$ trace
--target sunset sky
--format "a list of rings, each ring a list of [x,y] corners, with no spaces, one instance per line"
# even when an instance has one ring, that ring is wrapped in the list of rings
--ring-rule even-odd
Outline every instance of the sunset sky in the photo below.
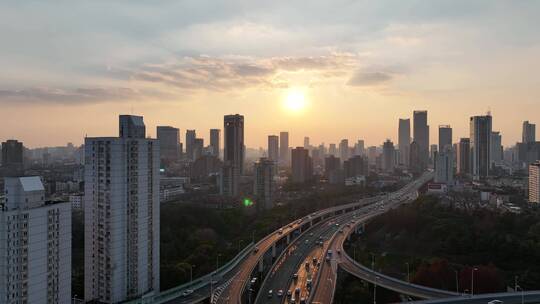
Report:
[[[253,147],[266,146],[267,135],[287,131],[291,133],[291,145],[301,145],[304,136],[310,136],[312,143],[336,143],[342,138],[365,139],[367,145],[379,145],[387,138],[397,141],[397,119],[411,117],[413,110],[428,110],[432,141],[437,140],[437,125],[450,124],[454,129],[454,140],[468,136],[469,116],[492,112],[495,130],[501,131],[505,146],[520,140],[522,120],[540,123],[540,1],[475,1],[469,0],[383,1],[321,0],[299,1],[220,1],[145,1],[123,0],[61,1],[5,0],[0,3],[0,140],[19,139],[30,147],[61,145],[71,142],[81,144],[84,136],[116,135],[118,114],[143,114],[149,135],[155,136],[155,125],[171,125],[181,129],[183,142],[185,129],[194,129],[207,140],[209,128],[222,128],[224,114],[239,113],[245,116],[247,145]]]

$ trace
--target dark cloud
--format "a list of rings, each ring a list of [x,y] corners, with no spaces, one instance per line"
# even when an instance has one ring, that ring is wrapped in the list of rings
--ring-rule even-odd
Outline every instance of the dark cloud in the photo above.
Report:
[[[182,89],[195,90],[214,90],[221,91],[261,86],[272,88],[286,88],[288,85],[284,79],[277,79],[276,75],[282,72],[312,71],[326,78],[342,76],[356,64],[356,56],[349,54],[333,54],[328,56],[308,57],[293,57],[249,58],[224,58],[204,56],[196,57],[186,57],[176,62],[163,64],[142,66],[131,78],[141,81],[158,83]]]
[[[142,96],[138,91],[128,88],[84,88],[66,89],[44,88],[28,88],[19,90],[0,89],[0,102],[26,102],[31,103],[40,102],[68,104],[76,104],[107,101],[132,100]]]
[[[389,73],[385,72],[375,71],[377,72],[372,72],[358,71],[350,78],[347,84],[351,86],[372,86],[384,84],[393,79],[393,75]]]

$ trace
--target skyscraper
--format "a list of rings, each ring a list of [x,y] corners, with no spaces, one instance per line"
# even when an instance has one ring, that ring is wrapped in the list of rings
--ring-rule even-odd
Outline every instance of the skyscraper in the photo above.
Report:
[[[336,144],[331,143],[330,145],[329,143],[329,149],[328,154],[330,155],[337,156],[337,151]]]
[[[274,162],[277,163],[279,159],[279,137],[275,135],[269,135],[268,138],[268,158]]]
[[[446,145],[442,150],[436,153],[434,165],[435,169],[435,182],[439,183],[443,183],[449,185],[453,185],[453,175],[454,165],[453,163],[454,159],[451,146]]]
[[[313,166],[311,158],[308,150],[302,147],[298,147],[292,150],[292,181],[298,183],[303,183],[312,179],[313,171]]]
[[[304,147],[305,149],[309,149],[310,147],[310,138],[308,137],[304,137]]]
[[[257,204],[264,207],[264,209],[269,209],[273,207],[274,199],[274,195],[276,188],[274,179],[276,167],[274,161],[266,158],[262,158],[257,162],[255,163],[254,172],[254,194],[257,199]]]
[[[195,138],[193,144],[193,160],[195,161],[197,160],[204,155],[204,139],[202,138]]]
[[[1,159],[2,171],[1,173],[5,176],[18,176],[22,175],[23,171],[23,143],[16,140],[8,140],[2,143]]]
[[[384,172],[391,173],[394,171],[395,159],[395,149],[393,143],[393,142],[388,139],[383,143],[382,165],[382,168]]]
[[[339,145],[339,149],[340,157],[341,162],[343,162],[349,158],[349,149],[348,140],[346,139],[342,139]]]
[[[536,141],[536,125],[534,124],[529,123],[529,121],[525,121],[523,122],[522,135],[522,143],[531,143]]]
[[[156,131],[157,137],[159,141],[161,159],[170,161],[177,160],[180,155],[180,146],[179,148],[180,136],[179,129],[169,126],[158,126]]]
[[[438,151],[442,152],[447,147],[451,147],[452,145],[452,128],[448,125],[440,125],[439,128],[439,140]]]
[[[367,176],[369,172],[368,167],[368,161],[367,157],[359,155],[350,158],[346,161],[344,162],[343,169],[345,177],[348,178],[360,176]]]
[[[402,165],[409,166],[409,157],[411,136],[410,131],[410,119],[399,119],[398,142],[398,146],[400,158],[399,163],[404,164]]]
[[[457,156],[457,173],[461,175],[466,175],[471,174],[471,167],[470,160],[471,154],[470,143],[470,139],[468,138],[461,138],[459,144],[458,143]]]
[[[364,156],[365,154],[365,149],[364,140],[358,140],[356,145],[355,146],[355,155],[359,155]]]
[[[220,129],[210,129],[210,153],[211,155],[219,158],[220,154]]]
[[[330,184],[338,184],[343,182],[344,181],[342,172],[341,168],[340,159],[334,156],[335,155],[330,155],[325,158],[325,169],[324,171],[325,177]]]
[[[538,161],[529,165],[529,181],[528,179],[529,187],[529,196],[528,201],[532,203],[536,203],[536,204],[540,203],[540,162]]]
[[[193,161],[194,159],[194,144],[196,137],[196,131],[194,130],[186,130],[186,141],[185,139],[186,145],[186,156],[188,160]]]
[[[233,115],[228,115],[224,116],[224,165],[222,169],[220,189],[220,194],[228,196],[235,196],[239,195],[239,179],[243,172],[245,150],[244,139],[244,116],[237,114]]]
[[[0,255],[1,259],[0,268],[0,303],[71,303],[71,206],[69,202],[45,202],[45,190],[39,177],[35,176],[28,177],[5,177],[5,202],[0,211]]]
[[[485,116],[474,116],[470,118],[470,133],[471,155],[471,169],[472,175],[475,180],[483,179],[489,176],[491,159],[491,144],[492,122],[492,118],[489,114]]]
[[[289,153],[289,133],[287,132],[280,132],[279,138],[280,140],[279,149],[280,151],[279,156],[279,160],[282,166],[284,166],[288,167],[290,162],[288,161],[290,160]]]
[[[85,301],[96,301],[108,303],[114,303],[142,296],[148,292],[159,292],[159,246],[160,232],[159,170],[160,160],[158,140],[145,138],[143,118],[139,116],[129,117],[122,115],[120,121],[120,137],[105,137],[85,138],[85,190],[84,205],[85,227]],[[122,125],[124,121],[137,122]]]
[[[413,132],[414,140],[418,146],[418,158],[419,164],[415,164],[418,169],[425,170],[429,161],[429,127],[427,123],[427,111],[413,111],[413,121],[414,123],[413,128]]]
[[[500,133],[501,132],[493,132],[491,133],[490,146],[490,165],[497,165],[501,163],[503,159],[503,154],[502,137]]]

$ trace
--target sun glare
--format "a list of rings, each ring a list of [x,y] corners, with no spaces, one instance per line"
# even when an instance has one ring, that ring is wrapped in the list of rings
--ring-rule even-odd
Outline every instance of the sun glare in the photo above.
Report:
[[[302,111],[305,107],[306,105],[306,101],[304,92],[300,90],[292,90],[287,93],[287,94],[285,98],[284,103],[286,109],[292,112],[298,112]]]

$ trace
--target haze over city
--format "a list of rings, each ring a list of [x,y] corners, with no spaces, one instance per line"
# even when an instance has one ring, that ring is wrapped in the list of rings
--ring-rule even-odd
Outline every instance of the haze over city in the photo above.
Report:
[[[290,130],[292,146],[301,145],[304,136],[310,136],[313,142],[337,142],[341,138],[362,138],[369,144],[379,144],[387,138],[397,141],[397,118],[411,117],[413,109],[429,110],[429,125],[451,124],[457,137],[469,136],[468,117],[493,112],[493,129],[503,132],[503,144],[512,145],[521,139],[521,121],[540,116],[540,88],[537,72],[540,68],[539,2],[535,1],[438,1],[436,6],[429,1],[341,1],[293,1],[250,2],[242,1],[115,1],[72,2],[4,1],[0,6],[0,62],[4,71],[0,74],[1,138],[19,138],[29,147],[64,145],[67,141],[81,145],[84,135],[101,136],[116,131],[116,114],[143,114],[151,136],[156,137],[154,126],[167,125],[202,130],[218,127],[222,115],[241,112],[246,118],[246,146],[264,148],[267,134]],[[430,140],[437,139],[433,131]]]

